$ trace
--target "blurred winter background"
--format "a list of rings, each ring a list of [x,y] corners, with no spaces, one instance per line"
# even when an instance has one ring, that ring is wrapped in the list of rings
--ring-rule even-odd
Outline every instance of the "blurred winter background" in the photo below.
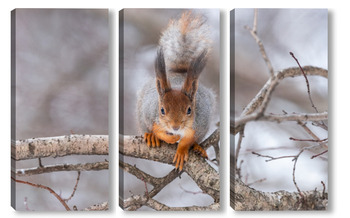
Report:
[[[74,134],[108,135],[108,110],[109,76],[108,52],[109,38],[108,9],[16,9],[16,34],[14,40],[16,44],[15,50],[16,98],[16,107],[15,111],[16,119],[16,140],[37,137],[47,137]],[[108,200],[109,186],[108,170],[92,172],[82,172],[75,196],[67,203],[71,206],[75,205],[80,209]],[[21,184],[16,184],[16,204],[17,210],[24,210],[28,208],[32,210],[64,210],[63,206],[48,191]],[[27,177],[17,177],[20,179],[49,186],[64,198],[68,198],[72,192],[77,178],[77,172],[58,172]],[[109,158],[105,156],[83,157],[79,156],[70,156],[61,158],[42,158],[42,164],[69,163],[75,164],[89,162],[102,161]],[[16,163],[17,169],[39,166],[37,160],[29,160]]]
[[[119,45],[123,53],[123,59],[119,59],[123,67],[121,73],[123,73],[123,82],[124,89],[120,91],[120,107],[123,107],[124,114],[120,115],[119,119],[123,119],[123,127],[120,132],[126,135],[143,135],[138,130],[136,115],[136,98],[138,90],[150,79],[155,79],[154,64],[159,38],[161,33],[167,26],[170,19],[178,19],[184,11],[179,9],[124,9],[123,25],[124,37],[124,43]],[[220,17],[219,10],[191,10],[195,13],[199,13],[205,16],[210,27],[211,31],[211,37],[213,42],[212,51],[207,64],[202,73],[199,80],[203,85],[212,89],[216,94],[216,113],[211,132],[215,129],[215,122],[219,121],[219,97],[220,61],[219,57],[220,49]],[[167,186],[154,198],[162,203],[171,206],[190,206],[194,205],[203,206],[213,203],[212,198],[207,195],[190,193],[187,191],[194,192],[201,191],[189,176],[183,173],[181,177],[175,180]],[[145,172],[158,177],[164,176],[174,168],[173,166],[145,160],[124,157],[124,161],[136,166]],[[146,191],[144,183],[128,173],[123,173],[123,181],[121,181],[120,193],[125,199],[133,195],[142,194]],[[211,148],[207,151],[210,159],[215,157],[214,150]],[[153,189],[149,185],[148,190]],[[144,211],[148,208],[140,208]]]
[[[288,52],[293,52],[302,66],[308,65],[328,69],[328,10],[316,9],[258,9],[257,31],[273,67],[276,72],[291,67],[298,67],[295,61]],[[313,145],[307,142],[296,142],[289,140],[289,137],[304,139],[312,138],[295,122],[276,123],[259,121],[248,123],[246,127],[238,163],[242,161],[242,180],[247,183],[253,183],[252,187],[265,191],[276,191],[281,190],[296,191],[292,178],[293,163],[291,158],[282,159],[266,162],[264,158],[251,154],[252,151],[275,157],[289,155],[296,155],[301,147]],[[245,26],[253,27],[254,9],[235,9],[231,17],[231,29],[235,31],[231,33],[230,38],[235,50],[231,52],[230,60],[231,64],[231,105],[230,110],[231,120],[240,116],[244,108],[258,92],[268,79],[269,74],[265,63],[259,51],[259,47]],[[282,110],[288,112],[315,113],[308,99],[306,84],[303,77],[284,79],[274,91],[270,102],[265,113],[283,114]],[[328,153],[314,159],[309,158],[316,153],[304,152],[299,158],[296,168],[296,180],[301,190],[323,190],[322,181],[328,186]],[[321,113],[328,110],[328,80],[320,77],[308,77],[312,96],[315,105]],[[329,132],[309,124],[310,129],[321,139],[327,138]],[[234,153],[233,143],[237,144],[239,133],[235,137],[231,134],[231,157]],[[265,180],[261,182],[254,183],[254,181]]]

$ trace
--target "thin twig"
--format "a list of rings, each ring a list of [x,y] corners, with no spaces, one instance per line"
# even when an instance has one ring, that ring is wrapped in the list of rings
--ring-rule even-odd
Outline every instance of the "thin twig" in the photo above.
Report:
[[[146,181],[142,178],[140,179],[143,181],[145,188],[145,196],[149,198],[149,193]]]
[[[254,18],[253,29],[247,26],[244,27],[250,31],[250,33],[255,40],[259,47],[260,51],[261,54],[266,64],[270,74],[270,77],[274,77],[274,71],[271,63],[268,57],[262,42],[260,38],[258,37],[257,30],[257,19],[258,11],[256,8],[254,11]]]
[[[322,181],[321,180],[322,187],[323,185],[323,189],[322,196],[324,200],[325,198],[325,193],[326,187],[324,182]]]
[[[307,77],[303,69],[299,63],[298,59],[296,58],[292,52],[290,52],[290,55],[294,58],[303,74],[307,85],[307,88],[309,100],[311,104],[311,106],[315,109],[316,113],[318,113],[318,109],[317,108],[314,104],[311,96],[310,85]],[[318,122],[315,122],[315,125],[319,126],[324,129],[327,130],[328,130],[328,126],[322,121]]]
[[[315,140],[320,140],[320,138],[306,125],[307,124],[300,121],[298,121],[298,123],[311,137]],[[324,147],[327,148],[328,148],[328,146],[326,142],[320,142],[319,145]]]
[[[244,161],[245,160],[241,160],[239,165],[240,166],[236,168],[236,175],[238,175],[238,178],[241,179],[242,177],[242,172],[241,174],[242,170],[242,165]]]
[[[263,155],[259,153],[252,151],[254,152],[250,152],[253,154],[259,156],[257,157],[261,157],[270,158],[264,161],[267,162],[279,159],[290,158],[294,158],[297,156],[293,155],[289,155],[285,156],[274,157],[267,155]]]
[[[324,142],[328,140],[328,138],[322,139],[323,140],[311,139],[298,139],[291,137],[288,139],[295,141],[299,141],[314,142]]]
[[[296,155],[285,156],[273,157],[268,155],[264,155],[254,152],[251,153],[254,154],[260,157],[270,158],[264,161],[266,161],[266,162],[279,159],[288,158],[293,158],[292,161],[294,161],[293,170],[293,174],[292,172],[293,178],[293,182],[298,192],[303,199],[304,196],[301,191],[296,181],[296,175],[295,177],[296,167],[297,161],[301,154],[306,150],[310,150],[315,147],[313,146],[309,146],[311,147],[306,147],[300,150],[298,154]]]
[[[184,192],[189,193],[195,195],[200,194],[204,194],[204,192],[202,191],[198,191],[196,192],[187,190],[180,185],[182,184],[179,184],[180,190],[181,188]]]
[[[243,127],[239,134],[239,137],[235,153],[235,166],[237,169],[237,166],[238,158],[241,147],[242,142],[244,135],[244,125]]]
[[[304,196],[301,191],[298,185],[297,186],[296,178],[295,174],[297,161],[301,154],[304,150],[303,148],[296,156],[293,160],[294,161],[293,170],[293,182],[294,184],[297,189],[297,190],[302,198],[304,198]]]
[[[303,74],[304,77],[306,82],[308,95],[310,102],[312,106],[318,114],[318,111],[316,107],[313,102],[311,95],[310,87],[308,79],[303,69],[299,63],[298,59],[296,58],[292,52],[289,52],[290,54],[294,59],[298,65]]]
[[[81,173],[82,172],[78,171],[78,175],[76,181],[76,183],[73,189],[73,191],[69,198],[65,199],[62,199],[67,202],[70,200],[71,200],[71,199],[74,195],[77,189],[78,184],[80,179],[80,175]]]
[[[262,178],[262,179],[257,180],[253,182],[245,184],[248,186],[250,186],[254,184],[259,183],[266,181],[266,178]]]
[[[311,159],[313,159],[324,154],[328,152],[328,150],[326,150],[318,154],[312,156]]]
[[[71,210],[64,200],[52,189],[51,188],[40,184],[36,184],[26,181],[18,180],[13,177],[11,177],[11,179],[18,183],[26,184],[34,187],[41,188],[47,190],[56,197],[65,208],[68,212],[69,211]]]

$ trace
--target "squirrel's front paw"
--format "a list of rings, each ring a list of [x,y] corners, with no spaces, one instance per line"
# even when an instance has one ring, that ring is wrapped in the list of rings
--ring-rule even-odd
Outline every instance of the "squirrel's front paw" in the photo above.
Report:
[[[148,147],[157,147],[155,146],[159,147],[160,145],[160,141],[156,136],[155,134],[151,133],[145,133],[144,136],[146,142]]]
[[[186,162],[188,158],[188,149],[184,148],[185,149],[179,148],[178,148],[176,152],[175,156],[173,160],[173,163],[176,163],[175,168],[178,169],[180,170],[178,171],[182,171],[184,162]]]
[[[193,151],[198,155],[202,156],[203,158],[208,159],[208,156],[206,152],[201,146],[196,143],[194,143],[193,147]]]

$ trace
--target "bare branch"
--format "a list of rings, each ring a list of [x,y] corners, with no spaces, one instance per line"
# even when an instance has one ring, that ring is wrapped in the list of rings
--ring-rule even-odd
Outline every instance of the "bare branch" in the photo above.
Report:
[[[179,177],[182,173],[183,172],[178,172],[174,169],[168,174],[165,176],[161,178],[157,178],[150,175],[142,171],[136,167],[126,163],[120,161],[119,166],[123,168],[124,170],[125,171],[130,173],[139,179],[140,179],[150,184],[154,187],[148,194],[148,197],[152,198],[153,197],[159,193],[165,186],[172,182],[175,178]]]
[[[277,191],[279,192],[263,192],[253,189],[242,183],[238,178],[230,182],[231,205],[235,210],[240,211],[246,211],[269,210],[327,210],[328,202],[328,193],[321,191],[308,191],[302,192],[304,197],[302,201],[299,193],[297,192]]]
[[[78,175],[76,181],[76,183],[73,189],[73,191],[69,198],[63,199],[64,201],[69,202],[67,201],[71,200],[75,193],[80,179],[80,175],[81,173],[82,172],[78,171]]]
[[[238,163],[237,165],[238,161],[238,158],[241,147],[241,145],[244,135],[244,124],[239,134],[239,137],[237,146],[235,152],[235,166],[237,171],[238,171],[238,167],[237,169]]]
[[[295,173],[296,169],[296,165],[299,158],[302,153],[303,153],[304,149],[302,149],[295,157],[293,160],[294,161],[293,170],[293,174],[292,172],[293,178],[293,182],[296,188],[300,195],[303,199],[304,201],[304,196],[301,191],[298,185],[297,185]]]
[[[84,209],[82,210],[86,211],[104,211],[109,209],[109,206],[108,202],[102,202],[104,203],[94,205]]]
[[[78,171],[105,170],[109,168],[109,164],[107,160],[102,162],[91,163],[79,164],[64,164],[50,165],[39,167],[24,169],[17,169],[16,172],[16,176],[26,176],[39,174],[63,171]]]
[[[267,162],[279,159],[290,158],[294,158],[297,156],[293,155],[281,156],[275,157],[267,155],[263,155],[259,153],[253,151],[252,154],[257,155],[259,157],[264,157],[269,159],[265,160]]]
[[[68,212],[69,211],[71,210],[64,200],[53,190],[49,187],[39,184],[36,184],[29,182],[15,179],[14,177],[11,177],[12,180],[18,183],[26,184],[34,187],[41,188],[47,190],[56,197],[65,208]]]
[[[241,115],[247,115],[252,113],[258,108],[262,105],[263,99],[268,98],[267,94],[272,94],[270,93],[272,92],[267,90],[272,90],[278,85],[279,81],[280,81],[286,78],[298,76],[302,76],[303,75],[299,68],[298,67],[294,67],[292,68],[288,68],[278,72],[275,78],[270,78],[258,93],[247,106],[244,110]],[[306,75],[315,76],[321,76],[327,78],[328,78],[328,70],[321,68],[310,66],[304,66],[303,69]]]
[[[205,149],[210,148],[208,147],[215,145],[213,144],[218,144],[220,140],[220,130],[218,127],[211,135],[200,144],[202,148],[203,147]]]
[[[251,101],[243,111],[241,115],[238,119],[242,120],[239,122],[245,123],[248,121],[254,120],[258,117],[259,118],[266,115],[263,114],[266,108],[273,90],[274,90],[281,80],[285,78],[299,76],[303,75],[299,68],[296,67],[292,68],[288,68],[281,71],[276,74],[276,76],[269,79],[258,93]],[[328,78],[328,71],[324,69],[316,67],[309,66],[305,66],[303,69],[306,75],[319,76],[323,77]],[[233,134],[236,135],[242,128],[241,124],[239,124],[235,122],[231,122],[231,129],[234,129]],[[245,117],[246,121],[242,118],[240,117]],[[253,115],[251,115],[255,112],[257,112]],[[246,116],[250,114],[251,116]]]
[[[313,159],[324,154],[328,152],[328,150],[326,150],[318,154],[312,156],[311,159]]]
[[[298,60],[291,51],[290,54],[297,63],[299,67],[302,72],[306,82],[308,95],[310,103],[317,113],[318,113],[318,111],[316,107],[313,102],[311,95],[310,86],[308,79],[300,64]]]
[[[11,144],[11,157],[16,160],[21,160],[38,158],[47,157],[57,157],[69,155],[108,155],[109,141],[108,136],[104,135],[69,135],[67,136],[63,136],[43,138],[36,138],[21,140],[17,140],[15,145]]]
[[[266,162],[275,160],[279,159],[288,158],[293,158],[294,163],[293,168],[293,172],[292,174],[293,178],[293,182],[298,192],[303,199],[304,197],[304,196],[301,191],[297,184],[296,179],[295,173],[296,171],[296,165],[299,158],[302,153],[306,150],[311,150],[318,146],[308,146],[310,147],[305,147],[301,149],[297,155],[291,155],[285,156],[273,157],[268,155],[264,155],[254,152],[251,153],[254,154],[260,157],[270,158],[264,161],[266,161]]]
[[[299,121],[298,122],[298,123],[312,138],[317,141],[320,141],[320,139],[316,134],[312,132],[310,128],[306,125],[306,123]],[[328,148],[328,146],[326,142],[320,142],[319,145],[324,147],[327,148]]]
[[[322,139],[323,140],[309,139],[298,139],[291,137],[288,139],[295,141],[299,141],[314,142],[323,142],[328,141],[328,138]]]
[[[286,114],[280,115],[263,115],[263,116],[258,113],[255,113],[235,119],[235,125],[239,126],[247,123],[247,122],[255,120],[256,121],[271,121],[281,123],[279,122],[290,121],[304,122],[307,121],[318,121],[327,120],[328,118],[328,112],[323,112],[321,113],[304,113],[296,114],[284,115]]]
[[[142,136],[121,136],[120,141],[119,152],[123,155],[156,161],[173,165],[173,158],[176,152],[176,145],[169,145],[163,142],[162,143],[160,148],[149,148],[144,141]],[[207,163],[203,158],[199,157],[190,151],[188,160],[185,164],[183,169],[196,183],[203,191],[203,192],[208,194],[213,197],[215,202],[219,202],[220,196],[220,178],[218,172]],[[212,138],[218,138],[219,132],[215,131],[210,137],[201,144],[205,146],[212,141],[217,141]]]
[[[244,27],[250,31],[250,33],[255,40],[259,47],[260,51],[261,54],[266,64],[270,74],[270,77],[274,77],[274,71],[271,63],[268,57],[262,42],[260,38],[258,37],[257,30],[257,17],[258,11],[256,8],[254,11],[254,18],[253,29],[249,28],[251,27],[246,26]]]
[[[144,196],[137,195],[129,198],[123,201],[123,207],[127,209],[125,210],[130,210],[132,211],[138,208],[142,205],[147,206],[157,211],[208,211],[219,210],[220,206],[220,204],[218,203],[214,203],[208,206],[201,206],[181,207],[170,207],[163,204],[158,201],[151,198],[148,198]]]

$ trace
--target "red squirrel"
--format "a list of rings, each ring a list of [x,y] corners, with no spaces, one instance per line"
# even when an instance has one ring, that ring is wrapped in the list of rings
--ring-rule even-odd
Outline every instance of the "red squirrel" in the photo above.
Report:
[[[208,157],[206,151],[199,145],[208,131],[214,108],[215,102],[214,92],[202,85],[198,80],[201,73],[206,64],[211,45],[211,41],[209,37],[209,27],[201,15],[195,15],[190,12],[186,12],[177,20],[171,20],[167,28],[161,35],[155,63],[155,71],[156,79],[145,84],[138,94],[137,109],[137,114],[139,126],[149,147],[160,147],[160,140],[172,145],[178,142],[177,150],[173,160],[175,164],[175,168],[181,171],[188,158],[189,149],[193,146],[194,151],[200,154],[204,159]]]

